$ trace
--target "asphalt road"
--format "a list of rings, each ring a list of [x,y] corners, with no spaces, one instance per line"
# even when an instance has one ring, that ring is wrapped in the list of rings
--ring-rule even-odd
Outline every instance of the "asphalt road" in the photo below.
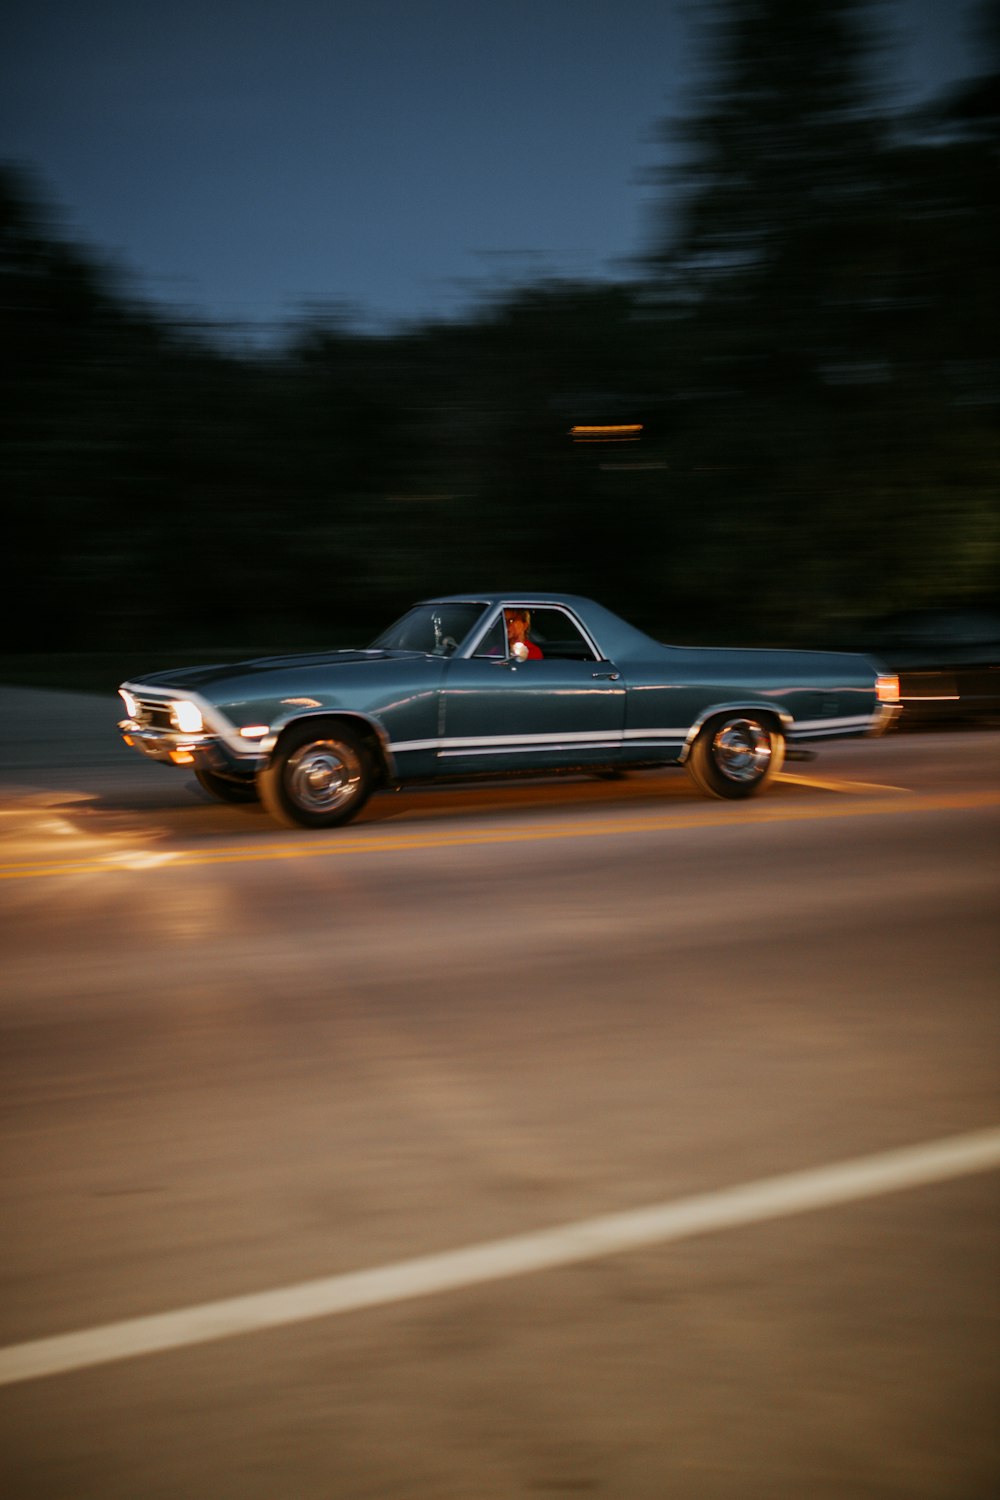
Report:
[[[993,1497],[999,1488],[997,901],[1000,733],[910,735],[829,747],[746,806],[703,801],[680,772],[380,794],[352,827],[320,836],[277,829],[256,809],[213,806],[187,774],[143,763],[115,743],[113,702],[3,688],[0,697],[0,913],[3,931],[0,1061],[4,1134],[0,1424],[4,1495],[86,1500],[484,1500],[575,1494],[630,1500],[852,1500]]]

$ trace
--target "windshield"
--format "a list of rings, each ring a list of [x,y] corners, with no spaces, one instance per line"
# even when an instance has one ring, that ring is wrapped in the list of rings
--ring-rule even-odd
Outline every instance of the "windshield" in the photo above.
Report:
[[[448,656],[454,652],[483,614],[483,603],[459,603],[420,605],[412,609],[374,641],[371,649],[394,650],[406,650]]]

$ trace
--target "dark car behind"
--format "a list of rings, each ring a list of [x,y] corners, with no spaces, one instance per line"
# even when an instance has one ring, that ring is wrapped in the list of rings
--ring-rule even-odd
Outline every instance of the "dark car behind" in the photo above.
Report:
[[[902,728],[972,721],[1000,721],[1000,611],[986,608],[947,608],[941,607],[900,612],[874,621],[864,630],[863,647],[899,677],[902,709],[898,727]]]

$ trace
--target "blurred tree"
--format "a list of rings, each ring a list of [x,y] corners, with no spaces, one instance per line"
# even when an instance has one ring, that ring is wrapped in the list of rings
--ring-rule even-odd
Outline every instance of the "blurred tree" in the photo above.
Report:
[[[208,327],[166,321],[132,297],[121,274],[63,238],[21,174],[0,168],[0,334],[4,347],[0,436],[16,565],[6,646],[252,647],[362,643],[417,596],[476,587],[556,588],[595,594],[664,639],[827,640],[837,624],[886,608],[985,592],[998,576],[996,239],[997,45],[983,50],[992,71],[906,118],[873,106],[871,9],[854,0],[711,0],[707,65],[691,116],[666,127],[684,155],[663,174],[654,237],[633,284],[547,282],[485,297],[466,319],[374,338],[352,330],[341,312],[315,309],[274,352],[224,352]],[[640,443],[574,443],[574,423],[641,422]]]
[[[149,370],[165,337],[159,326],[112,293],[110,271],[57,236],[22,172],[0,167],[0,320],[2,403],[0,426],[8,526],[18,563],[9,591],[8,641],[43,645],[87,633],[87,612],[117,589],[122,571],[127,573],[129,543],[116,527],[111,489],[122,432],[136,422],[144,400],[143,383],[132,378],[137,365]]]
[[[676,443],[689,469],[688,502],[710,495],[716,535],[699,526],[674,566],[720,601],[752,599],[758,630],[809,635],[813,626],[924,592],[985,585],[990,549],[973,543],[967,527],[984,508],[985,434],[980,430],[959,448],[943,429],[957,417],[942,366],[945,348],[965,368],[952,306],[988,275],[982,193],[985,162],[969,163],[970,144],[903,136],[889,116],[874,111],[865,78],[873,27],[862,27],[866,8],[850,0],[727,0],[713,8],[714,51],[695,117],[666,127],[686,150],[680,165],[663,170],[664,206],[648,260],[650,303],[674,349],[683,349],[685,426]],[[941,492],[954,486],[960,450],[968,455],[962,487],[977,496],[942,536]],[[983,340],[982,298],[967,324]],[[717,471],[710,488],[693,478],[697,468]],[[950,201],[941,215],[940,181],[950,183]]]

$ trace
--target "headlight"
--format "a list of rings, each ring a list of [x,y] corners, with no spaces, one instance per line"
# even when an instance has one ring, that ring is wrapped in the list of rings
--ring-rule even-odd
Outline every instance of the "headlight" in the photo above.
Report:
[[[121,688],[118,691],[124,704],[127,715],[131,719],[136,719],[138,712],[138,705],[136,699],[128,692]]]
[[[878,674],[876,681],[876,696],[878,701],[887,704],[898,704],[900,700],[900,686],[898,674]]]
[[[204,725],[202,713],[195,703],[187,700],[180,700],[172,703],[172,717],[178,729],[185,734],[195,734],[203,731]]]

